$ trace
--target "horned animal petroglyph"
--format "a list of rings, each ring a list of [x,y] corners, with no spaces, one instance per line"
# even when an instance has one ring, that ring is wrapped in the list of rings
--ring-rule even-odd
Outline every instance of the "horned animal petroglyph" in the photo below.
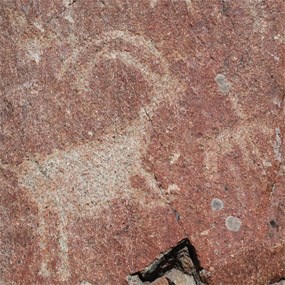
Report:
[[[132,187],[129,180],[131,176],[138,174],[144,177],[158,198],[144,207],[163,206],[165,202],[162,194],[152,174],[147,172],[141,165],[141,157],[144,151],[146,131],[150,124],[151,119],[161,104],[165,102],[171,104],[184,88],[183,84],[170,72],[167,62],[152,42],[141,36],[131,34],[125,31],[111,31],[75,50],[63,65],[58,80],[68,80],[68,73],[73,63],[88,51],[88,61],[82,66],[71,68],[77,75],[77,80],[73,83],[76,88],[82,92],[89,90],[89,77],[97,63],[107,60],[117,60],[135,69],[141,73],[146,82],[152,86],[153,93],[148,103],[142,106],[136,119],[124,127],[123,133],[115,138],[111,135],[105,135],[101,144],[91,142],[62,151],[56,150],[50,155],[43,159],[26,161],[22,164],[23,174],[19,183],[28,190],[39,207],[39,234],[41,238],[41,249],[43,253],[43,260],[41,266],[40,274],[45,277],[49,277],[51,273],[49,262],[49,255],[44,250],[47,245],[47,229],[44,215],[45,207],[49,206],[58,214],[59,220],[58,230],[59,234],[59,256],[60,264],[57,273],[60,280],[68,280],[70,274],[68,256],[68,219],[74,215],[94,217],[100,213],[100,209],[105,206],[113,199],[120,197],[125,197],[129,199],[135,199],[142,204],[144,200],[144,193],[138,193]],[[109,44],[118,39],[140,50],[140,58],[128,51],[113,50]],[[156,62],[162,72],[158,72],[145,63],[147,61]],[[92,46],[97,45],[101,46],[104,42],[104,47],[101,51],[92,53]]]
[[[280,148],[280,142],[273,143],[271,151],[267,153],[262,153],[259,148],[260,146],[256,136],[258,134],[269,141],[273,137],[275,132],[274,128],[268,126],[268,122],[267,119],[257,118],[251,117],[246,114],[244,107],[238,99],[235,93],[228,90],[229,94],[227,95],[233,111],[235,115],[239,118],[236,124],[235,124],[230,128],[225,128],[217,135],[210,138],[202,139],[204,146],[205,144],[204,163],[204,170],[205,176],[214,180],[219,178],[219,171],[218,167],[222,157],[224,157],[234,150],[235,147],[241,150],[242,159],[244,162],[247,169],[253,169],[257,167],[260,169],[262,175],[266,175],[267,168],[272,166],[274,158],[280,162],[281,158],[280,150],[275,150]],[[233,164],[228,168],[238,180],[241,180]],[[276,135],[277,139],[281,140],[281,136]],[[229,88],[231,85],[229,82],[228,84]],[[275,157],[272,155],[275,151]],[[219,87],[219,82],[217,82]]]

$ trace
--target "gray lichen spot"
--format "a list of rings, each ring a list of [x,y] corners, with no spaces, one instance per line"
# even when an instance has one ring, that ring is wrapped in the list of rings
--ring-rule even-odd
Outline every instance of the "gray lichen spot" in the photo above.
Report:
[[[232,216],[228,216],[226,219],[225,224],[227,229],[231,231],[237,232],[239,231],[242,224],[241,220],[238,218]]]
[[[225,75],[221,74],[217,74],[217,77],[216,75],[215,80],[218,86],[220,91],[225,95],[230,91],[231,87],[231,83],[226,79]]]
[[[212,210],[218,211],[216,210],[222,210],[224,207],[223,201],[217,198],[214,198],[211,203],[211,206]]]

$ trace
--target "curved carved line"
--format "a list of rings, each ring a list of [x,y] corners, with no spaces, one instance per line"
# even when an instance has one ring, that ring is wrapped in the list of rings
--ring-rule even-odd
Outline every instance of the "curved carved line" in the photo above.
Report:
[[[124,42],[129,43],[138,48],[143,48],[143,51],[148,52],[153,56],[159,59],[160,64],[164,71],[168,73],[167,69],[169,65],[160,52],[151,41],[146,39],[142,36],[138,35],[134,35],[126,31],[118,30],[114,30],[116,31],[111,31],[101,34],[99,39],[94,39],[84,45],[82,45],[78,48],[73,50],[75,51],[72,54],[65,62],[59,73],[59,79],[69,70],[71,64],[75,62],[80,55],[85,51],[89,51],[91,46],[105,44],[117,39],[122,39]]]

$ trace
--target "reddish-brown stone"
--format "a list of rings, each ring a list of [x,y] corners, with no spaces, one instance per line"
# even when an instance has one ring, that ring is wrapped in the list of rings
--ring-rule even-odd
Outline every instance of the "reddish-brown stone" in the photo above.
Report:
[[[40,1],[3,1],[0,10],[0,182],[1,229],[0,252],[0,284],[126,284],[126,275],[140,271],[157,256],[187,236],[195,247],[202,267],[207,271],[208,284],[269,284],[285,277],[285,246],[284,242],[285,214],[284,116],[285,112],[285,37],[284,0],[221,1],[171,0],[119,1],[64,0]]]

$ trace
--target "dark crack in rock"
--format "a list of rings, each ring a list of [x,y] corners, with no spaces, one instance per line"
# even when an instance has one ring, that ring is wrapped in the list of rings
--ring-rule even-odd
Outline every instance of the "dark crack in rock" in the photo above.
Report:
[[[204,284],[201,279],[200,272],[204,272],[200,265],[195,249],[188,239],[185,239],[180,242],[174,247],[162,254],[154,261],[146,267],[143,271],[135,273],[127,277],[129,285],[140,285],[144,284],[155,285],[202,285]]]

